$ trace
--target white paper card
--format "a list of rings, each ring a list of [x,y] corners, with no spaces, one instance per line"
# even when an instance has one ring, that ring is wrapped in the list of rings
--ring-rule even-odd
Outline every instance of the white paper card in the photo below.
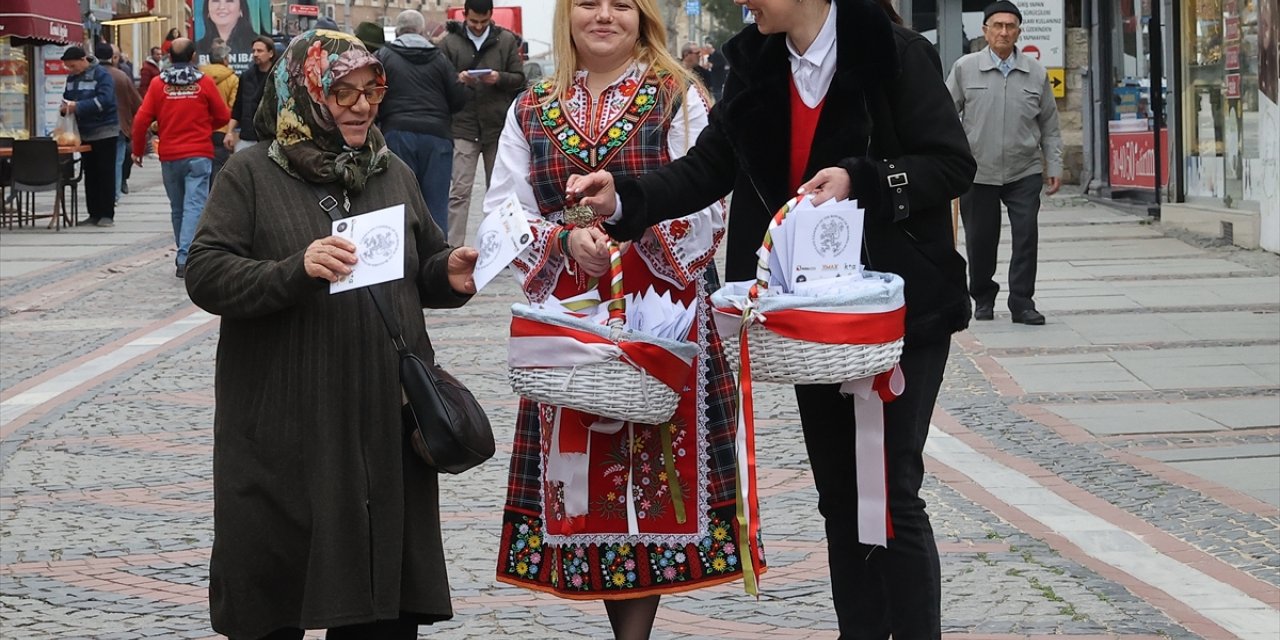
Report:
[[[333,221],[332,233],[356,244],[357,262],[348,276],[330,285],[330,293],[332,294],[404,278],[405,206],[401,204],[379,210]]]
[[[864,213],[855,201],[845,200],[838,202],[828,202],[819,207],[799,208],[790,212],[783,226],[791,225],[790,238],[792,251],[789,283],[793,287],[798,283],[859,274],[861,270],[861,253]]]
[[[477,291],[483,288],[533,242],[532,228],[517,197],[512,195],[484,218],[478,229],[475,244],[479,254],[474,274]]]

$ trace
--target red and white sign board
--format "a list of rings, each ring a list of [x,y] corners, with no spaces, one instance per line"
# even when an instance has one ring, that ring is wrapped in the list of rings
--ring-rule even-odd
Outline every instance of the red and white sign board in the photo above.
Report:
[[[1153,189],[1155,182],[1155,163],[1158,155],[1154,152],[1154,137],[1151,131],[1139,132],[1114,132],[1108,133],[1110,157],[1110,185],[1112,189],[1121,188],[1132,188]],[[1159,155],[1162,187],[1167,187],[1169,182],[1168,159],[1168,128],[1160,130],[1161,151]]]
[[[1065,67],[1065,37],[1064,0],[1021,0],[1016,3],[1023,17],[1018,44],[1019,48],[1039,61],[1045,68]]]
[[[290,4],[288,7],[288,13],[291,15],[310,17],[318,17],[320,13],[318,5],[310,5]]]

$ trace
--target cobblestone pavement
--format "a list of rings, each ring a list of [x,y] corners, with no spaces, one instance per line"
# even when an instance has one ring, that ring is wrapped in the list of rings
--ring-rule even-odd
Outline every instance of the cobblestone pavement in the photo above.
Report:
[[[1042,216],[1042,288],[1050,326],[1010,328],[1006,317],[957,336],[930,443],[925,492],[942,555],[944,631],[949,638],[1280,638],[1280,515],[1268,495],[1173,460],[1168,454],[1220,449],[1246,451],[1221,464],[1280,471],[1280,419],[1197,429],[1092,430],[1087,411],[1107,407],[1179,408],[1217,402],[1277,404],[1280,349],[1275,255],[1187,243],[1139,220],[1070,197],[1053,199]],[[173,273],[166,203],[154,166],[137,173],[114,230],[5,231],[0,243],[0,638],[212,638],[207,607],[207,561],[212,539],[211,445],[217,319],[193,308]],[[503,490],[516,404],[505,377],[507,311],[519,290],[503,277],[462,310],[427,312],[428,328],[443,363],[467,382],[489,410],[500,444],[496,459],[464,475],[443,478],[441,503],[456,617],[422,633],[437,638],[610,636],[602,605],[561,600],[498,584],[493,579]],[[654,638],[835,638],[824,537],[790,388],[761,383],[756,399],[764,530],[770,565],[760,599],[744,595],[739,583],[664,599]],[[1019,368],[1027,359],[1090,358],[1183,350],[1236,350],[1255,378],[1216,384],[1131,385],[1053,386]],[[1198,318],[1202,328],[1170,337],[1141,334],[1115,340],[1081,327],[1100,318],[1110,323],[1189,322]],[[1224,292],[1240,284],[1254,294],[1142,302],[1141,292],[1160,283]],[[1259,316],[1265,321],[1256,332],[1213,331],[1221,325],[1249,328]],[[1084,382],[1102,369],[1081,367]]]

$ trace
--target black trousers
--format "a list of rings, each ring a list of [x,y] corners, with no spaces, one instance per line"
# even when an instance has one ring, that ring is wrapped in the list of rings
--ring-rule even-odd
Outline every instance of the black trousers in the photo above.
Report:
[[[131,175],[131,167],[134,165],[131,159],[132,147],[130,143],[130,148],[126,150],[123,160],[120,167],[121,175],[123,181],[127,181]]]
[[[210,176],[209,189],[212,189],[214,180],[230,156],[232,152],[224,146],[225,133],[221,132],[214,132],[212,135],[214,154]]]
[[[977,305],[993,306],[1000,287],[994,280],[997,252],[1001,231],[1001,201],[1007,207],[1010,224],[1012,247],[1009,271],[1009,291],[1008,308],[1014,312],[1033,309],[1037,266],[1038,216],[1043,178],[1041,174],[1035,174],[1004,185],[990,185],[974,184],[970,192],[961,197],[960,206],[965,232],[970,278],[970,294]]]
[[[842,640],[866,640],[936,640],[941,638],[940,608],[941,594],[939,558],[925,504],[919,495],[924,473],[923,449],[951,343],[946,339],[907,347],[900,360],[906,384],[903,395],[885,405],[885,439],[886,471],[892,536],[885,549],[858,543],[854,418],[853,399],[840,395],[838,385],[797,385],[796,392],[807,449],[819,497],[819,510],[825,521],[833,597]]]
[[[115,185],[117,149],[117,136],[86,142],[92,149],[81,156],[86,209],[90,218],[107,219],[114,219]]]
[[[331,628],[326,633],[326,640],[417,640],[418,625],[410,618],[403,617],[396,620],[380,620],[375,622]],[[258,640],[301,640],[306,632],[301,629],[289,628],[281,628]]]

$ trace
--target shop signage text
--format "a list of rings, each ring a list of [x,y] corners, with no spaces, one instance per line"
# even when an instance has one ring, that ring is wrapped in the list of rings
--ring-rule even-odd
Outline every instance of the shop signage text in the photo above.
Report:
[[[1153,189],[1155,182],[1155,170],[1156,154],[1154,150],[1154,137],[1151,131],[1145,132],[1113,132],[1109,133],[1110,161],[1110,185],[1112,189],[1121,188],[1134,188]],[[1169,179],[1168,162],[1168,128],[1160,130],[1161,153],[1160,154],[1162,185],[1167,187]]]
[[[1018,42],[1020,49],[1037,51],[1036,57],[1042,66],[1049,68],[1060,68],[1065,66],[1065,33],[1063,0],[1022,0],[1016,3],[1024,18]]]

